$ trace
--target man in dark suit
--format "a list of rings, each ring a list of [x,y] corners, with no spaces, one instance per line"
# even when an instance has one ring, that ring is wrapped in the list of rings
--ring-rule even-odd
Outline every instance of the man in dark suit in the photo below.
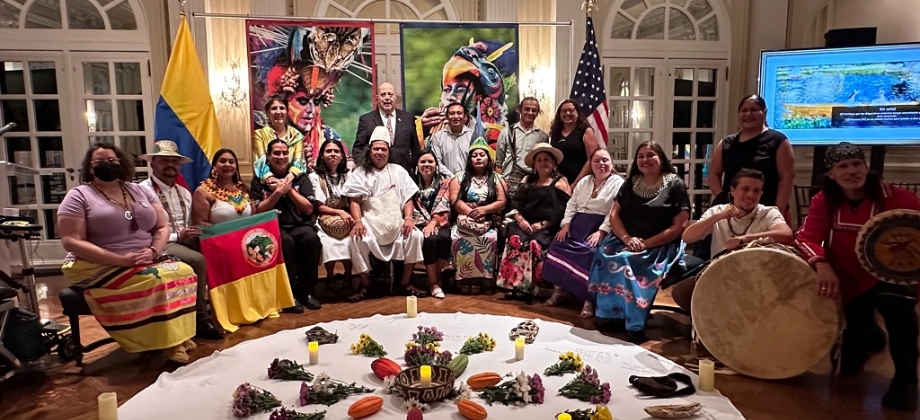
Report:
[[[409,173],[414,173],[415,159],[420,153],[420,146],[414,118],[410,113],[395,108],[395,87],[390,83],[384,82],[377,88],[377,109],[359,117],[358,127],[352,151],[356,164],[360,164],[365,159],[371,134],[376,126],[385,126],[391,135],[390,162],[402,165]]]

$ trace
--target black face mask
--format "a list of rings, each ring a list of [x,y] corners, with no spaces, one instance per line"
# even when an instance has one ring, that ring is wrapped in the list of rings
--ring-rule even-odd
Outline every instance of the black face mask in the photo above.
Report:
[[[123,170],[120,163],[102,163],[93,167],[93,175],[97,178],[104,182],[110,182],[121,178],[123,174]]]

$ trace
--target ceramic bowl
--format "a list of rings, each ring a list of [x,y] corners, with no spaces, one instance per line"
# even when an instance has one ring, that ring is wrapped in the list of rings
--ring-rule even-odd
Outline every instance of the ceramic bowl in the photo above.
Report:
[[[452,370],[445,366],[431,365],[432,372],[431,385],[427,387],[422,387],[420,377],[420,367],[410,367],[400,372],[396,377],[396,384],[403,398],[407,400],[413,398],[424,403],[429,403],[443,400],[448,397],[454,386],[456,375]]]

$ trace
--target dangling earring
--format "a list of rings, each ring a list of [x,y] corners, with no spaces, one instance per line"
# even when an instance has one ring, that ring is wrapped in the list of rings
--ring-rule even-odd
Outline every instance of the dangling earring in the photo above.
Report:
[[[217,172],[216,168],[212,168],[210,176],[212,179],[216,179],[217,177]]]

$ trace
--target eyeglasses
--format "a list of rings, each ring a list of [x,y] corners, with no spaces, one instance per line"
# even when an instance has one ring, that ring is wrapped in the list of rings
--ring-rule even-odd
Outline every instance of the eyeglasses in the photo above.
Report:
[[[92,160],[91,163],[92,166],[97,166],[99,165],[108,163],[109,164],[118,164],[121,162],[119,158],[110,158],[106,159],[102,159]]]

